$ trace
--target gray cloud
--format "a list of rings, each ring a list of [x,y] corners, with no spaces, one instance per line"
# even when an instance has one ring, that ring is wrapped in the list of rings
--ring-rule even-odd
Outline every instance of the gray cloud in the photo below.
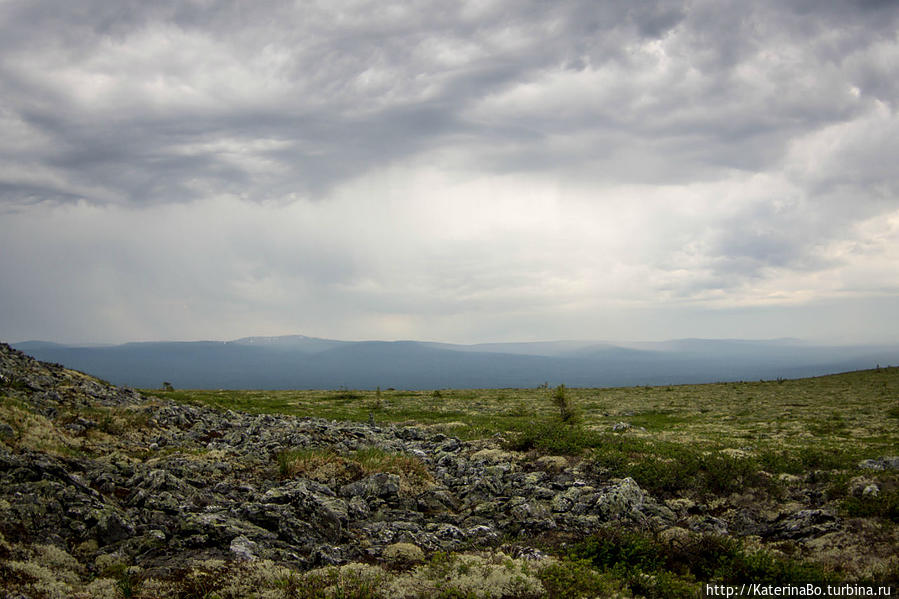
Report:
[[[850,10],[842,3],[808,5],[684,3],[519,3],[477,11],[473,5],[442,6],[365,4],[345,10],[274,2],[249,7],[240,3],[123,3],[114,9],[102,2],[61,8],[55,3],[17,2],[7,4],[3,89],[9,113],[52,142],[32,158],[56,168],[68,183],[99,186],[118,201],[188,201],[200,193],[242,186],[255,201],[295,191],[305,195],[319,193],[342,180],[424,150],[458,142],[479,144],[478,161],[495,146],[503,148],[494,166],[516,170],[577,164],[588,171],[604,166],[632,181],[715,176],[722,169],[758,170],[777,164],[791,138],[823,124],[842,121],[864,110],[864,102],[850,96],[850,84],[874,98],[895,98],[895,87],[879,61],[854,58],[882,43],[895,45],[896,10],[869,3]],[[271,161],[272,170],[255,171],[215,149],[214,141],[270,139],[282,143],[278,150],[249,152],[248,158]],[[551,138],[576,132],[590,137],[567,152]],[[575,73],[569,87],[588,90],[588,96],[553,97],[565,84],[565,73]],[[652,169],[614,160],[629,153],[649,157]],[[515,90],[535,86],[537,98],[515,102]]]
[[[682,2],[329,2],[59,2],[12,0],[0,6],[0,299],[10,308],[0,327],[18,337],[220,337],[221,321],[234,336],[299,330],[326,335],[434,336],[457,330],[464,341],[542,322],[539,336],[563,337],[579,319],[605,328],[615,323],[587,316],[599,311],[685,303],[722,309],[829,301],[836,296],[890,293],[898,249],[899,176],[892,163],[899,150],[899,10],[893,2]]]

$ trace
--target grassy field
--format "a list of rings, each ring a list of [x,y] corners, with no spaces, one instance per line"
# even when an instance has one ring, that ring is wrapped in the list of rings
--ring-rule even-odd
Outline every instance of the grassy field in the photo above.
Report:
[[[831,451],[871,457],[899,449],[899,368],[883,368],[807,379],[689,385],[595,389],[566,388],[565,396],[578,413],[583,449],[598,444],[617,422],[631,425],[630,435],[651,442],[736,451]],[[290,391],[204,390],[144,391],[177,401],[257,413],[274,413],[335,419],[440,426],[460,438],[475,439],[500,434],[511,438],[525,434],[536,423],[550,423],[558,418],[559,408],[552,402],[553,388],[464,390],[444,389],[429,391],[310,390]]]

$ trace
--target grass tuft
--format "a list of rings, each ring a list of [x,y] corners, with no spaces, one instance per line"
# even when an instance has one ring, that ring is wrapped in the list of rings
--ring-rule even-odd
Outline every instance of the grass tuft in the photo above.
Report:
[[[324,483],[341,484],[352,482],[373,473],[397,474],[400,478],[400,491],[413,492],[424,490],[433,484],[433,478],[424,463],[418,458],[412,455],[390,452],[374,447],[354,451],[344,455],[340,455],[330,449],[297,449],[281,452],[276,457],[279,475],[283,478],[290,478],[300,476]]]

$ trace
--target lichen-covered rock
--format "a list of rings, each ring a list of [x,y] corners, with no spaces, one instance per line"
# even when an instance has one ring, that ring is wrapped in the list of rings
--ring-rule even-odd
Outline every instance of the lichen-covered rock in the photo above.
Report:
[[[240,535],[232,539],[229,548],[236,559],[244,561],[251,561],[256,559],[257,543],[248,539],[245,535]]]
[[[595,511],[602,517],[608,520],[619,518],[637,512],[645,500],[645,495],[636,482],[628,476],[602,492],[596,500]]]
[[[340,490],[341,496],[348,497],[369,497],[381,499],[389,499],[395,497],[399,494],[400,486],[400,479],[398,475],[387,473],[374,473],[363,479],[343,486]]]
[[[899,470],[899,456],[885,456],[880,458],[870,459],[866,459],[859,463],[859,468],[876,471],[895,470]]]
[[[825,510],[819,509],[807,509],[781,515],[775,522],[768,533],[769,537],[780,540],[789,539],[801,539],[818,537],[835,530],[839,527],[840,520],[837,516]]]

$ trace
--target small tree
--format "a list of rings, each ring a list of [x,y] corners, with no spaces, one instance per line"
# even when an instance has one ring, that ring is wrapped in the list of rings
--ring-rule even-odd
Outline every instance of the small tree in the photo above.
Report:
[[[174,391],[174,387],[171,383],[166,381],[167,382],[163,382],[162,386],[162,390],[167,392],[171,392]]]
[[[579,420],[579,414],[577,409],[572,402],[563,383],[554,389],[552,396],[553,403],[558,408],[562,422],[569,424],[576,424]]]

